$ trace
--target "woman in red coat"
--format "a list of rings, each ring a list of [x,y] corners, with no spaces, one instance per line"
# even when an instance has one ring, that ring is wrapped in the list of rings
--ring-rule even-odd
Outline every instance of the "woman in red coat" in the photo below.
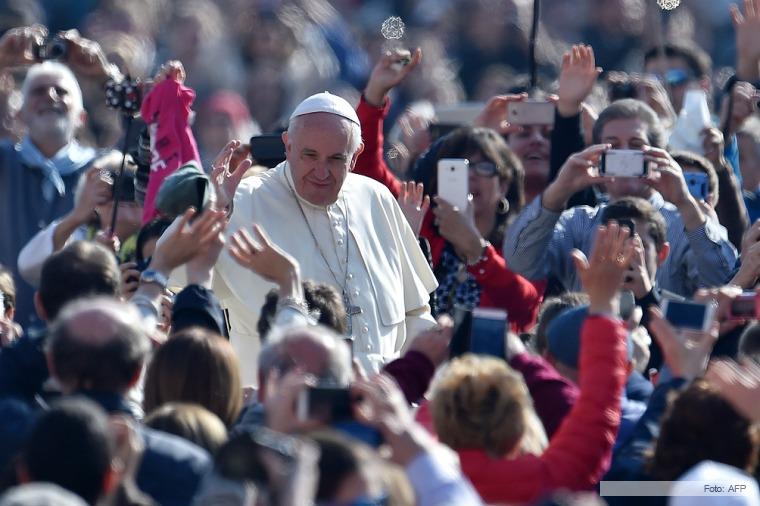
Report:
[[[470,161],[469,190],[473,197],[470,211],[457,210],[443,200],[434,197],[435,207],[425,216],[419,234],[430,242],[434,270],[439,283],[437,295],[439,313],[451,312],[455,304],[466,307],[495,307],[507,310],[512,331],[523,332],[533,325],[542,298],[544,282],[533,283],[509,270],[501,253],[504,235],[512,217],[516,216],[524,205],[524,172],[520,162],[497,132],[484,128],[465,128],[454,132],[423,156],[421,163],[427,165],[434,175],[439,158],[466,158]],[[402,191],[402,184],[385,164],[383,153],[383,122],[389,107],[387,96],[389,83],[399,83],[401,73],[413,65],[418,56],[402,71],[394,70],[393,55],[387,55],[375,68],[357,110],[361,122],[364,150],[357,161],[354,172],[381,181],[396,197]],[[435,195],[435,180],[427,185],[430,194]]]

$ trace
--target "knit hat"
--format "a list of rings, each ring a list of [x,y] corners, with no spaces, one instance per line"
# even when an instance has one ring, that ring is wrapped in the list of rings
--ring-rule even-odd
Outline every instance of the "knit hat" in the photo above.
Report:
[[[547,329],[547,344],[548,350],[561,364],[578,370],[579,362],[581,329],[588,315],[589,306],[585,305],[563,311],[550,322]],[[633,344],[629,333],[627,339],[627,356],[630,361],[633,356]]]
[[[181,215],[190,207],[194,207],[198,211],[206,207],[214,194],[214,189],[208,176],[200,169],[195,161],[190,161],[183,165],[163,181],[156,197],[155,204],[156,209],[164,216],[171,218]]]
[[[359,119],[353,107],[344,99],[338,96],[325,91],[311,96],[302,101],[296,108],[290,117],[291,122],[295,117],[320,112],[324,112],[334,114],[342,117],[360,126]]]

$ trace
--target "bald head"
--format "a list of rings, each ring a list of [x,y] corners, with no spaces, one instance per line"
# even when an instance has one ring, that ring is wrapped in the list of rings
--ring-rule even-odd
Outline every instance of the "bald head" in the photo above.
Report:
[[[117,394],[121,394],[128,390],[136,380],[150,348],[148,337],[140,325],[141,316],[133,305],[108,298],[99,297],[77,300],[65,307],[50,329],[48,348],[48,360],[52,375],[57,379],[67,394],[77,390],[91,390]]]
[[[274,368],[284,373],[293,368],[298,367],[315,376],[323,382],[346,386],[351,380],[351,359],[349,350],[342,336],[323,326],[292,328],[278,335],[274,333],[270,336],[271,340],[262,351],[259,364],[261,373],[265,375]]]

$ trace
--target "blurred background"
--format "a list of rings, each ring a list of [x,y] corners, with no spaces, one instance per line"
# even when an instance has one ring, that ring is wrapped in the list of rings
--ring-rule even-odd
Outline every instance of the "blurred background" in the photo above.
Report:
[[[275,130],[299,100],[312,93],[329,89],[356,103],[374,62],[388,45],[423,48],[423,63],[395,93],[388,125],[410,104],[425,100],[435,105],[452,104],[467,100],[480,101],[507,91],[526,79],[533,0],[30,0],[0,0],[0,30],[35,23],[45,24],[51,32],[74,28],[102,45],[110,60],[133,77],[149,77],[167,59],[180,59],[187,70],[187,83],[197,91],[195,131],[205,161],[230,138]],[[563,51],[576,41],[591,44],[597,53],[597,64],[606,70],[642,71],[644,51],[666,40],[701,47],[712,57],[715,80],[720,80],[723,68],[734,65],[734,38],[728,11],[729,0],[686,0],[675,11],[662,12],[654,0],[551,0],[542,2],[537,57],[541,87],[551,89]],[[82,82],[91,121],[82,141],[98,146],[113,146],[122,132],[118,114],[105,108],[100,84]],[[406,26],[402,39],[387,41],[381,33],[382,22],[391,16],[399,16]],[[0,80],[4,125],[14,106],[12,81]]]

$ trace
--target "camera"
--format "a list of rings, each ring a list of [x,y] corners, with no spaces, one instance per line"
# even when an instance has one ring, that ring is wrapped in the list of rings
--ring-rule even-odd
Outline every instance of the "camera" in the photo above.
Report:
[[[610,150],[602,153],[600,168],[600,174],[612,177],[627,177],[638,178],[647,176],[647,163],[644,158],[644,152],[639,150]]]
[[[510,102],[507,105],[507,119],[509,123],[516,125],[553,125],[555,118],[555,105],[545,100],[533,100],[529,99],[524,101]]]
[[[45,40],[42,44],[34,44],[32,49],[34,57],[37,61],[54,60],[60,60],[66,57],[68,50],[68,45],[67,41],[59,37],[53,37],[55,38]]]
[[[113,80],[109,80],[105,86],[105,93],[106,105],[110,108],[118,110],[128,115],[134,115],[138,113],[140,109],[142,101],[142,92],[141,83],[137,80],[133,80],[128,77],[118,83]]]

